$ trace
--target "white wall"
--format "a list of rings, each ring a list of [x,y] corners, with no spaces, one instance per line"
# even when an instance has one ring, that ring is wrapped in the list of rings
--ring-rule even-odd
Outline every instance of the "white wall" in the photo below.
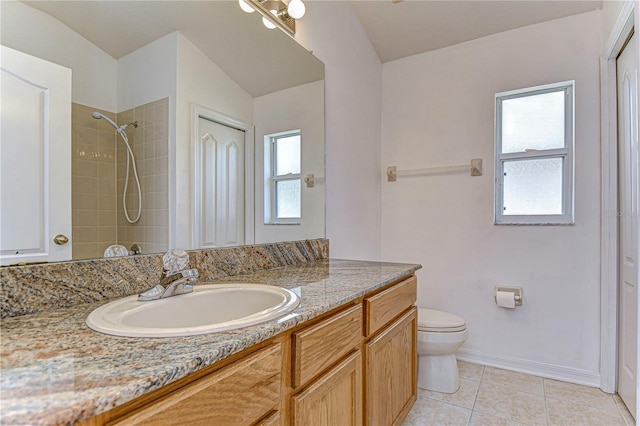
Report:
[[[117,65],[118,74],[117,95],[117,113],[168,97],[174,100],[176,95],[177,53],[179,32],[174,32],[158,39],[119,59]]]
[[[331,244],[331,257],[376,260],[380,258],[381,248],[380,232],[381,220],[380,172],[381,64],[349,2],[343,1],[307,1],[307,14],[296,23],[296,40],[325,63],[326,157],[326,234]]]
[[[175,136],[175,143],[170,154],[174,161],[170,166],[170,173],[172,175],[171,167],[174,167],[176,181],[170,183],[175,199],[170,199],[170,222],[172,247],[192,247],[192,179],[193,137],[191,133],[191,106],[195,104],[225,115],[245,123],[253,123],[253,98],[241,88],[214,63],[210,60],[187,39],[178,33],[177,86]]]
[[[319,81],[283,90],[254,99],[254,117],[256,148],[255,153],[255,243],[263,243],[325,237],[325,187],[323,183],[318,183],[312,188],[308,188],[302,181],[301,190],[301,223],[296,225],[264,225],[264,154],[263,141],[265,135],[291,130],[300,129],[302,142],[301,157],[301,173],[303,177],[310,172],[317,177],[324,177],[324,81]]]
[[[113,112],[116,112],[116,84],[117,76],[115,59],[69,28],[50,16],[22,3],[15,1],[2,1],[1,41],[3,45],[60,65],[72,69],[72,101],[78,103]]]
[[[467,321],[469,337],[461,352],[466,358],[599,386],[599,233],[600,200],[599,161],[599,55],[602,49],[601,12],[596,11],[502,33],[450,47],[384,64],[383,71],[382,164],[406,169],[465,163],[476,156],[484,159],[484,176],[472,177],[464,173],[404,178],[382,184],[382,255],[385,260],[421,263],[423,268],[419,273],[418,305],[459,313]],[[493,226],[494,93],[573,79],[575,83],[576,115],[575,146],[575,226]],[[523,286],[524,306],[515,310],[499,309],[494,302],[494,285]]]

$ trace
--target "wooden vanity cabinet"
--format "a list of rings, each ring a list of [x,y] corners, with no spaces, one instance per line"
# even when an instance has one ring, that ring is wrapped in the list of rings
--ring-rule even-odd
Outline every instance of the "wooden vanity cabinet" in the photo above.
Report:
[[[342,426],[374,425],[381,426],[401,424],[416,400],[417,390],[417,339],[416,278],[413,276],[363,297],[317,319],[309,321],[257,345],[218,363],[86,421],[83,425],[177,425],[181,424],[263,426],[287,425]]]
[[[417,277],[411,277],[381,292],[364,298],[366,342],[364,346],[366,379],[366,400],[365,425],[400,425],[417,399],[417,309],[415,305],[417,290]]]
[[[365,344],[365,350],[367,381],[367,400],[366,425],[400,425],[417,399],[417,364],[416,349],[417,311],[415,306]]]
[[[362,305],[358,304],[337,313],[326,319],[292,334],[292,352],[293,360],[292,383],[294,393],[291,398],[290,409],[290,423],[294,425],[340,426],[358,426],[362,424],[363,410],[362,387],[362,359],[360,349],[362,341],[363,318]]]
[[[415,306],[417,291],[417,278],[413,276],[379,292],[366,296],[361,304],[338,313],[328,319],[293,334],[293,387],[306,386],[292,397],[290,424],[295,425],[392,425],[401,424],[417,398],[417,310]],[[307,385],[308,379],[341,359],[345,359],[319,378]],[[359,366],[363,358],[362,377]]]

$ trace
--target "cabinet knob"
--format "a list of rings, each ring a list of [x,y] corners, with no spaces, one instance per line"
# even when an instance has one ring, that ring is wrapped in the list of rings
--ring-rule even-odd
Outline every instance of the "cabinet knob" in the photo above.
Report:
[[[69,241],[68,237],[62,234],[58,234],[53,238],[53,242],[57,245],[64,245],[68,243]]]

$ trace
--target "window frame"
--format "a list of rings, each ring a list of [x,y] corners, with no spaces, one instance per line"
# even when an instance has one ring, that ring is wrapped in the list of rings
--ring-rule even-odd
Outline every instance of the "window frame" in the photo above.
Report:
[[[300,136],[300,150],[302,151],[301,129],[287,131],[271,134],[265,136],[266,153],[268,160],[264,162],[268,165],[268,172],[266,176],[268,180],[268,193],[264,200],[269,200],[269,205],[265,207],[265,225],[297,225],[301,224],[302,216],[302,158],[300,158],[300,173],[291,173],[283,175],[277,175],[277,140],[293,136]],[[300,181],[300,217],[280,218],[277,215],[277,182],[293,181],[294,180]]]
[[[494,205],[494,225],[574,225],[574,145],[575,119],[574,115],[575,105],[574,93],[575,89],[575,81],[571,80],[562,82],[504,92],[495,94],[495,182]],[[502,153],[502,101],[511,99],[538,95],[555,92],[565,92],[565,106],[564,121],[565,125],[564,148],[508,153]],[[562,214],[535,215],[512,215],[504,214],[504,166],[506,162],[540,159],[548,159],[552,158],[563,158],[562,177]]]

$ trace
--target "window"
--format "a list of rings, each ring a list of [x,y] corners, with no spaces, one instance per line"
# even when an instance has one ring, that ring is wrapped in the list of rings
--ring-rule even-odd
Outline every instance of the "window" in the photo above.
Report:
[[[301,132],[297,130],[265,136],[265,224],[299,224],[301,216]]]
[[[573,181],[574,99],[573,90],[575,82],[571,81],[496,94],[496,135],[495,224],[573,224]]]

